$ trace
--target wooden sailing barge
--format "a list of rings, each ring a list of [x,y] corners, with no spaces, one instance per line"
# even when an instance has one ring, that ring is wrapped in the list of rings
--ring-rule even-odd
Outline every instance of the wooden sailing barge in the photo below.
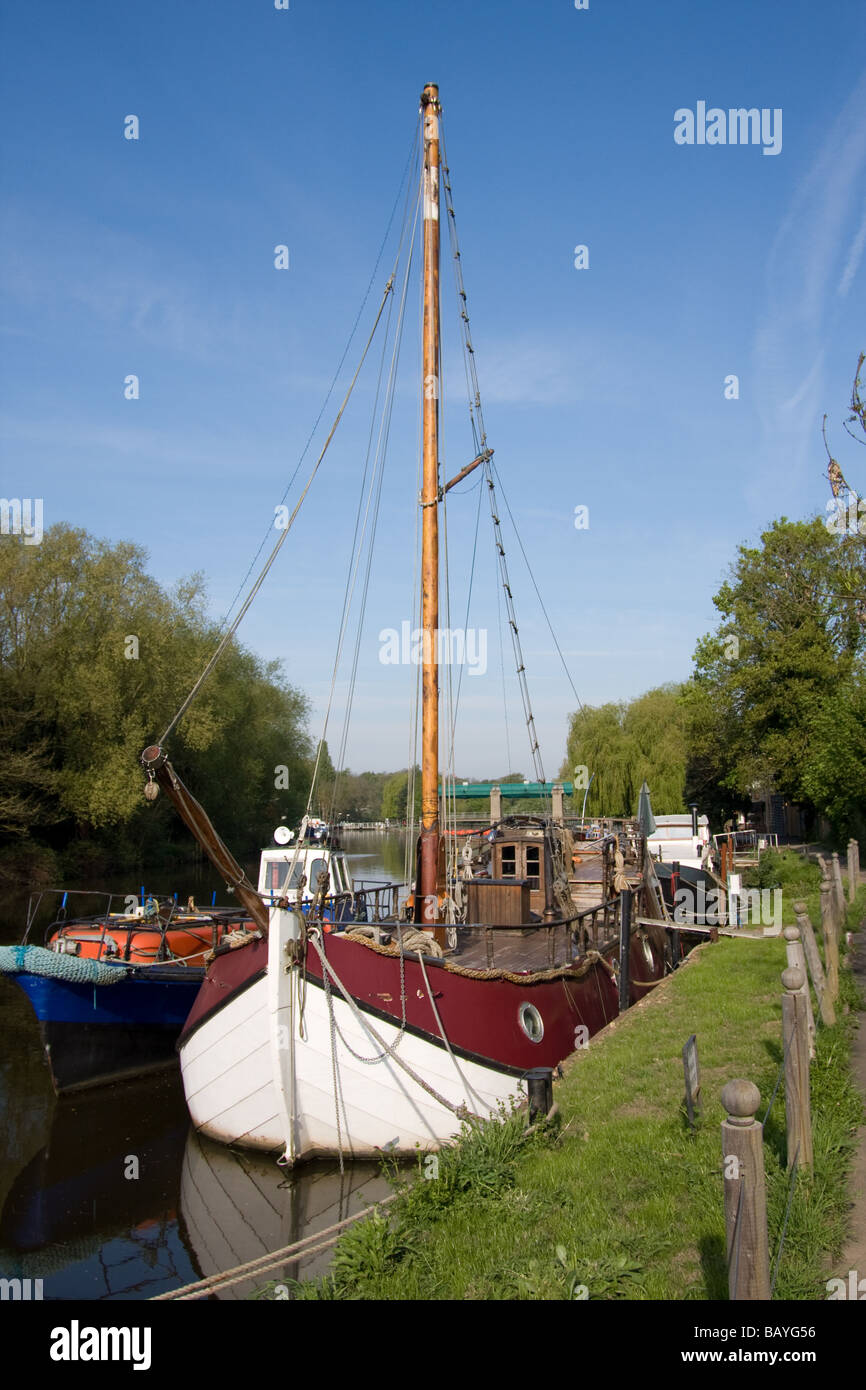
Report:
[[[629,830],[612,831],[576,857],[574,838],[554,817],[504,819],[464,849],[459,867],[447,867],[439,804],[439,677],[436,655],[439,614],[439,510],[444,492],[439,473],[439,391],[422,388],[423,442],[421,625],[424,631],[421,820],[409,922],[359,907],[353,921],[327,922],[275,892],[263,898],[246,879],[203,812],[180,781],[159,744],[146,749],[141,759],[150,779],[164,789],[250,915],[250,930],[241,944],[218,949],[178,1044],[187,1102],[196,1128],[219,1141],[276,1152],[287,1163],[334,1153],[356,1158],[437,1148],[455,1134],[466,1117],[487,1117],[523,1095],[526,1073],[554,1067],[619,1013],[622,975],[619,959],[618,907],[625,889],[644,890],[642,841]],[[440,105],[435,84],[422,93],[423,307],[423,385],[439,379]],[[665,971],[665,930],[638,927],[629,944],[627,1001],[640,998]],[[458,479],[491,458],[484,446]]]

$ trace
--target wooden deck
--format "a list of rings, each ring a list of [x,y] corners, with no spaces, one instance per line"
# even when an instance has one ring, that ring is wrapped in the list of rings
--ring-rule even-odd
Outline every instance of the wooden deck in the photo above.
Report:
[[[571,924],[548,927],[542,923],[520,928],[506,928],[478,926],[458,927],[458,942],[456,950],[447,952],[447,959],[465,968],[482,970],[493,969],[517,973],[533,973],[572,964],[582,952],[573,944]]]

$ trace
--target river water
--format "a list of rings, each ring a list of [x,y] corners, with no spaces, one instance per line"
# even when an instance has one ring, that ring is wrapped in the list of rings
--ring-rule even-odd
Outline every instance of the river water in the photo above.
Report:
[[[388,1193],[389,1185],[373,1165],[347,1165],[342,1176],[336,1163],[307,1164],[290,1173],[272,1159],[228,1149],[197,1137],[189,1124],[178,1069],[58,1099],[54,1096],[35,1018],[22,990],[0,977],[0,1278],[40,1280],[43,1300],[143,1300],[274,1251],[338,1221]],[[357,832],[344,836],[354,879],[399,881],[403,878],[405,837],[398,832]],[[177,891],[181,903],[192,893],[198,902],[227,901],[223,887],[206,868],[176,874],[176,884],[146,884],[147,891]],[[263,1276],[277,1281],[321,1275],[327,1268],[330,1250]],[[21,939],[27,903],[7,898],[0,927],[3,942]],[[224,1299],[247,1298],[264,1280],[244,1282],[219,1294]],[[79,886],[103,892],[135,892],[127,880]],[[245,869],[256,882],[257,864]],[[30,939],[41,944],[41,928]],[[73,899],[79,913],[85,900]]]

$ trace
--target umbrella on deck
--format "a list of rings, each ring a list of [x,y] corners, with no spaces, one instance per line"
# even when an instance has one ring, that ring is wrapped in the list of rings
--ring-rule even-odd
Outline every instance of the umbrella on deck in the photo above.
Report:
[[[646,780],[644,780],[639,795],[637,818],[642,830],[647,837],[653,834],[656,829],[656,823],[652,811],[650,797],[650,791]]]

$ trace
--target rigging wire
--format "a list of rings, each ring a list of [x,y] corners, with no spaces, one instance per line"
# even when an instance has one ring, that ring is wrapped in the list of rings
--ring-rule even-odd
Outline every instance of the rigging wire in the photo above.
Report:
[[[441,771],[441,825],[446,835],[446,883],[452,883],[456,874],[457,836],[447,834],[450,829],[456,830],[456,781],[454,737],[454,697],[452,667],[451,592],[448,552],[447,501],[444,494],[442,500],[442,530],[444,563],[445,615],[449,646],[445,677],[446,728],[449,734],[445,763]],[[437,633],[438,657],[441,661],[443,645]],[[440,402],[443,402],[443,390],[440,384]],[[449,915],[451,911],[451,898],[449,894],[448,907]],[[464,656],[466,634],[464,629]]]
[[[225,648],[233,636],[260,589],[300,510],[335,433],[353,391],[385,307],[393,288],[393,273],[386,286],[378,312],[360,360],[327,438],[310,474],[295,508],[231,626],[224,634],[217,647],[191,691],[171,721],[159,742],[162,746],[196,696],[202,685],[217,663]]]
[[[349,550],[350,565],[345,584],[336,651],[328,702],[312,775],[307,804],[307,813],[309,814],[318,780],[321,757],[325,745],[338,668],[348,621],[350,606],[365,536],[375,476],[371,479],[366,508],[364,502],[376,421],[387,352],[390,317],[390,310],[384,335],[371,417],[352,542]],[[345,748],[341,745],[337,756],[330,811],[324,815],[329,825],[333,820]],[[359,527],[361,532],[359,545]]]
[[[359,607],[359,614],[340,749],[340,758],[344,760],[354,697],[364,621],[372,569],[373,551],[378,521],[396,389],[396,377],[401,347],[408,288],[413,256],[414,234],[420,202],[420,188],[406,266],[406,271],[395,335],[392,359],[380,426],[373,477],[371,481],[371,495],[374,481],[376,489],[369,540],[367,544],[367,558]],[[339,780],[338,771],[331,810],[332,820],[336,804],[336,791]]]
[[[482,497],[481,483],[484,479],[480,478],[477,483],[466,489],[458,495],[466,495],[477,487],[478,493],[472,554],[471,559],[464,627],[464,632],[468,630],[469,617],[475,572]],[[461,667],[458,679],[457,695],[453,715],[453,723],[451,733],[452,747],[454,746],[456,721],[462,687],[463,671]]]
[[[499,642],[500,666],[502,689],[506,744],[507,768],[509,775],[512,771],[512,762],[510,748],[510,740],[504,654],[504,644],[502,638],[501,594],[498,585],[496,589],[497,603],[497,626]]]
[[[359,376],[386,304],[392,291],[402,245],[402,238],[401,245],[361,357],[325,442],[296,505],[287,523],[232,624],[225,631],[210,659],[187,697],[171,721],[159,742],[163,745],[191,704],[237,630],[263,583],[296,518],[337,429]],[[283,494],[283,501],[287,496],[302,461],[305,456],[346,358],[378,267],[417,144],[417,133],[415,133],[383,241],[370,282],[330,389],[291,480]],[[267,541],[270,526],[243,581],[242,589]],[[228,613],[238,600],[236,594]]]
[[[408,156],[402,173],[395,198],[373,269],[342,354],[315,421],[292,474],[281,497],[279,505],[284,504],[315,436],[342,371],[376,278],[405,184],[407,203],[411,186],[410,176],[413,159],[417,159],[419,146],[417,130],[413,135]],[[270,523],[227,611],[221,627],[227,622],[258,560],[268,541],[272,527]]]
[[[308,813],[315,791],[321,758],[331,714],[338,672],[348,625],[352,599],[362,557],[366,543],[367,560],[359,609],[359,617],[342,734],[337,764],[344,759],[356,679],[367,594],[370,580],[373,546],[378,517],[393,405],[396,375],[414,247],[414,241],[420,203],[420,189],[416,201],[398,313],[388,380],[385,393],[363,526],[358,540],[357,520],[352,550],[353,560],[347,580],[336,655],[333,666],[329,696],[307,804]],[[338,765],[332,793],[330,819],[334,816],[340,769]],[[379,392],[378,386],[368,445],[368,461]],[[387,345],[386,336],[380,370],[380,383]],[[405,222],[400,244],[401,255],[406,231]],[[369,467],[365,463],[365,479]],[[366,537],[371,526],[369,542]]]
[[[462,340],[469,401],[470,420],[477,452],[484,453],[487,445],[474,351],[469,332],[468,304],[462,273],[461,260],[443,129],[441,135],[443,178],[454,274],[458,296],[461,301],[460,316],[463,326]],[[488,456],[483,466],[488,486],[488,497],[494,530],[494,541],[497,553],[501,585],[506,599],[506,608],[512,635],[512,643],[532,760],[536,778],[543,783],[545,776],[525,672],[525,668],[498,515],[496,510],[495,487]]]
[[[552,638],[567,678],[580,710],[584,708],[574,684],[538,587],[505,492],[500,475],[494,466],[499,492],[503,499],[519,546],[531,580],[546,620]]]

